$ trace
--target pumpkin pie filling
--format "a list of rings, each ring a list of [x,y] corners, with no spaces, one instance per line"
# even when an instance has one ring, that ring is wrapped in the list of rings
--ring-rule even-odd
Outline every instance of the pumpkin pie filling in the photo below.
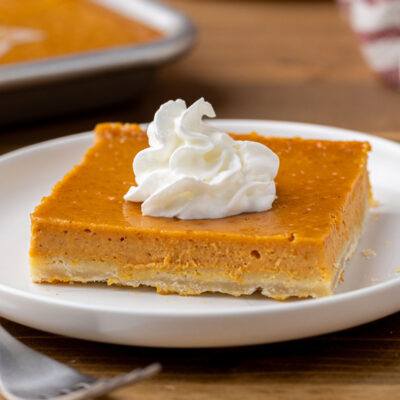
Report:
[[[0,65],[4,64],[30,61],[107,49],[117,46],[130,46],[162,38],[162,33],[145,24],[102,6],[100,2],[89,0],[1,0],[0,5]]]
[[[268,297],[283,299],[291,296],[304,297],[320,297],[330,295],[336,286],[347,260],[354,252],[363,229],[371,198],[367,167],[368,143],[263,137],[253,133],[249,135],[230,135],[237,140],[252,140],[266,145],[280,157],[280,167],[276,180],[277,198],[269,211],[241,214],[224,218],[192,220],[143,216],[139,203],[124,201],[123,196],[135,182],[132,173],[132,158],[140,151],[148,147],[147,134],[134,124],[107,123],[98,125],[95,130],[95,144],[86,154],[80,165],[74,167],[54,188],[50,196],[44,198],[31,216],[32,230],[30,257],[32,280],[37,283],[56,282],[103,282],[136,287],[142,285],[156,287],[159,293],[199,294],[207,291],[227,293],[235,296],[252,293],[258,290]]]

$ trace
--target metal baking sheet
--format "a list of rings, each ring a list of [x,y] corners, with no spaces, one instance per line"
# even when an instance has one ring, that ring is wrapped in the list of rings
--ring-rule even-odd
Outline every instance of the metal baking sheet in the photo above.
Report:
[[[195,42],[196,30],[192,22],[180,12],[157,2],[148,0],[91,0],[113,11],[146,24],[160,31],[164,35],[161,39],[134,45],[111,48],[45,59],[36,61],[7,64],[0,67],[0,125],[40,118],[90,109],[123,101],[136,96],[143,90],[156,68],[176,58],[186,52]]]

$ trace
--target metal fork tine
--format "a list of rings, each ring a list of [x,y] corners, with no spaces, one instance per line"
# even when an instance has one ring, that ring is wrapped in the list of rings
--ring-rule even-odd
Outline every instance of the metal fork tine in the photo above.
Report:
[[[126,374],[122,374],[108,380],[99,380],[86,388],[82,388],[68,394],[48,399],[49,400],[83,400],[104,395],[116,389],[148,378],[159,372],[161,370],[161,366],[159,363],[155,363],[143,368],[136,369]]]
[[[17,400],[81,400],[105,394],[115,389],[150,377],[161,370],[161,365],[156,363],[142,369],[136,369],[126,374],[119,375],[111,379],[98,379],[81,373],[69,367],[31,349],[14,338],[0,326],[0,380],[3,395],[8,399]]]

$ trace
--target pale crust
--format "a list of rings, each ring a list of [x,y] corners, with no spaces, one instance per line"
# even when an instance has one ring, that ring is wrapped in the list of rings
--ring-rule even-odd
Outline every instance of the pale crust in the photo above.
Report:
[[[121,266],[117,263],[101,261],[75,260],[63,256],[37,257],[30,259],[32,279],[35,283],[76,282],[82,283],[103,282],[109,285],[116,285],[136,287],[143,286],[155,287],[160,294],[177,293],[181,295],[196,295],[206,292],[219,292],[235,296],[249,295],[259,290],[265,296],[277,299],[285,299],[292,296],[301,297],[322,297],[332,295],[334,290],[338,283],[345,267],[346,261],[351,258],[356,248],[363,229],[368,212],[368,205],[366,205],[363,217],[360,225],[355,227],[352,236],[340,254],[335,265],[336,271],[331,280],[316,279],[311,276],[306,279],[295,279],[282,273],[278,274],[264,273],[245,273],[239,279],[235,279],[224,271],[217,271],[213,269],[200,269],[188,270],[178,275],[174,272],[169,272],[155,263],[145,265],[127,266]]]

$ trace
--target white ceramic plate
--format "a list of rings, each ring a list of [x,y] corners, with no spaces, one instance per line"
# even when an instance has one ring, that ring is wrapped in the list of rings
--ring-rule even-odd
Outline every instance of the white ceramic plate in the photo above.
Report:
[[[37,285],[30,282],[27,255],[29,243],[29,214],[52,187],[82,156],[92,142],[92,133],[86,133],[58,139],[25,148],[0,157],[0,314],[9,319],[29,326],[56,333],[84,339],[130,345],[182,347],[231,346],[273,342],[306,337],[351,327],[380,318],[400,310],[400,275],[396,271],[400,264],[400,145],[379,138],[340,129],[311,125],[280,122],[233,120],[219,120],[212,123],[232,132],[247,132],[254,130],[266,135],[349,140],[369,140],[373,147],[369,163],[374,194],[381,204],[372,212],[357,251],[346,270],[343,282],[333,297],[283,302],[273,301],[258,295],[236,298],[222,295],[208,294],[196,297],[164,296],[156,294],[153,289],[126,289],[114,287],[69,285]],[[360,252],[365,249],[376,251],[376,256],[367,260]]]

